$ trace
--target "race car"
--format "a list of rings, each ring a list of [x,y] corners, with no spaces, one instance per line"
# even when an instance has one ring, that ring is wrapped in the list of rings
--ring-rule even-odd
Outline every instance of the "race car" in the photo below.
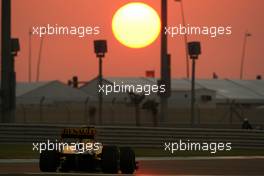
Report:
[[[49,143],[45,150],[40,153],[39,167],[42,172],[55,172],[59,171],[63,172],[78,171],[101,172],[111,174],[119,173],[128,174],[133,174],[137,168],[137,164],[135,160],[135,154],[133,150],[129,147],[120,147],[107,145],[103,145],[95,140],[96,129],[93,127],[82,127],[80,128],[65,128],[62,133],[60,141],[55,143]]]

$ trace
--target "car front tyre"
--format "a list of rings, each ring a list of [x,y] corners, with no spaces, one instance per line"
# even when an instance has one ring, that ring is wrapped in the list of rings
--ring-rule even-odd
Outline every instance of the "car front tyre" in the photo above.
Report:
[[[136,168],[135,154],[133,150],[129,147],[121,147],[120,150],[120,170],[121,170],[123,174],[133,174]]]
[[[102,161],[101,159],[102,165],[102,171],[105,173],[114,174],[118,173],[119,167],[119,151],[117,146],[104,146],[102,152]]]

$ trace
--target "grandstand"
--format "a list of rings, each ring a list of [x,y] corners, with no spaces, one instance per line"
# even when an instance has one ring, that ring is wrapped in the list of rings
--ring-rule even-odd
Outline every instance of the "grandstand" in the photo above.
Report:
[[[35,83],[17,83],[16,94],[17,99],[16,122],[27,122],[62,123],[87,123],[96,122],[97,116],[97,80],[93,79],[78,89],[70,87],[59,81],[55,81]],[[239,127],[244,118],[248,118],[252,124],[261,128],[264,123],[264,80],[241,80],[219,79],[199,79],[196,83],[196,108],[197,116],[196,123],[202,125],[214,124],[223,125],[231,125]],[[190,90],[191,84],[190,80],[184,79],[172,79],[172,92],[169,101],[169,110],[168,117],[163,125],[168,126],[187,125],[190,121],[190,100],[191,94]],[[135,108],[132,103],[128,93],[113,93],[104,97],[103,120],[104,124],[110,125],[114,125],[118,124],[135,125]],[[117,84],[148,85],[153,85],[157,84],[157,79],[143,78],[104,78],[104,84]],[[154,114],[148,109],[140,108],[140,121],[143,126],[153,126],[154,120],[158,118],[158,113]],[[159,103],[159,97],[156,93],[146,97],[140,106],[143,107],[144,102],[151,101]]]

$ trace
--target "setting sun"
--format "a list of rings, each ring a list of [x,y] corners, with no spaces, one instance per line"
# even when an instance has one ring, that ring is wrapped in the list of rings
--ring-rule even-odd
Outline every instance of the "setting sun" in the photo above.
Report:
[[[115,38],[121,43],[126,46],[130,48],[142,48],[148,46],[156,40],[160,33],[161,27],[161,23],[160,18],[157,12],[150,6],[143,3],[135,2],[137,3],[129,3],[118,9],[113,18],[112,23],[112,28]]]

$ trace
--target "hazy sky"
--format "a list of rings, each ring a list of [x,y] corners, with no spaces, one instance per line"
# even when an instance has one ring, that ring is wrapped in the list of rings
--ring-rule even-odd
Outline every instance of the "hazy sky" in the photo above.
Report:
[[[112,17],[117,9],[129,2],[134,2],[128,0],[46,0],[12,0],[12,23],[13,27],[12,34],[15,37],[19,37],[21,42],[21,51],[16,59],[16,63],[17,77],[19,81],[28,81],[28,46],[29,30],[31,26],[36,26],[49,24],[85,26],[100,26],[101,35],[97,36],[90,36],[83,38],[73,37],[49,36],[44,39],[43,56],[40,80],[52,80],[56,79],[66,81],[74,75],[78,75],[81,80],[89,80],[96,76],[98,71],[97,68],[98,61],[93,52],[93,39],[108,39],[109,50],[104,61],[104,76],[145,76],[145,70],[156,70],[156,75],[159,76],[160,62],[160,39],[156,40],[156,42],[144,49],[133,49],[127,48],[116,41],[112,33],[111,26]],[[214,39],[207,36],[190,36],[188,40],[200,40],[202,43],[202,49],[203,53],[198,61],[197,67],[197,73],[199,78],[211,78],[212,72],[216,72],[221,78],[238,78],[242,51],[243,36],[247,29],[253,36],[249,38],[247,47],[245,71],[245,78],[252,79],[258,74],[264,75],[264,55],[263,57],[264,46],[262,42],[264,41],[264,0],[183,0],[186,18],[187,23],[191,25],[220,26],[232,26],[233,35],[219,37]],[[169,39],[169,51],[172,56],[172,77],[179,78],[185,77],[185,68],[184,43],[183,36]],[[169,8],[169,25],[177,25],[181,23],[180,8],[180,4],[172,0],[168,0]],[[40,41],[39,37],[33,36],[32,61],[33,68],[32,72],[34,80],[36,76],[36,66]],[[160,0],[145,0],[139,2],[146,2],[160,13]]]

